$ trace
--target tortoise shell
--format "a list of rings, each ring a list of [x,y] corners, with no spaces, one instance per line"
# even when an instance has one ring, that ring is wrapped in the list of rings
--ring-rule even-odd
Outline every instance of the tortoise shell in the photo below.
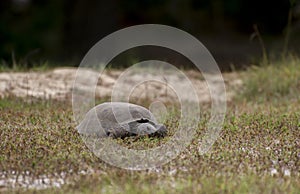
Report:
[[[129,103],[119,102],[107,102],[98,105],[91,109],[86,115],[84,120],[76,127],[80,134],[90,134],[97,135],[97,137],[107,137],[109,136],[117,138],[119,137],[123,138],[129,136],[143,135],[156,136],[165,136],[167,131],[164,125],[158,124],[156,119],[152,113],[147,109],[141,106]]]

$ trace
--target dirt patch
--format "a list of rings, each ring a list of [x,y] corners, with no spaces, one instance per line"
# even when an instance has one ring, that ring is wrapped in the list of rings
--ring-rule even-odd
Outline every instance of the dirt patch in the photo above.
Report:
[[[76,74],[77,68],[59,68],[45,72],[28,72],[0,73],[0,97],[14,96],[19,97],[32,97],[46,99],[70,99]],[[176,92],[165,84],[154,82],[147,82],[134,87],[130,95],[130,99],[135,100],[147,98],[152,99],[163,99],[163,101],[173,100],[177,98]],[[95,92],[96,97],[101,98],[111,96],[113,88],[122,72],[119,70],[109,70],[108,72],[104,72],[100,77],[97,84]],[[200,72],[192,71],[186,71],[184,72],[193,85],[198,96],[199,102],[210,102],[210,92],[205,80]],[[241,86],[242,82],[235,73],[228,73],[223,75],[226,86],[227,101],[231,100],[237,88]],[[189,91],[185,91],[187,86],[182,82],[180,77],[170,74],[172,75],[165,75],[176,84],[177,89],[185,93],[184,98],[190,101],[192,97]],[[136,82],[144,79],[147,74],[143,73],[131,77],[124,82],[122,86],[128,87],[132,87],[132,82]],[[88,79],[86,82],[79,86],[82,89],[90,87]],[[214,75],[210,75],[210,79],[214,79]]]

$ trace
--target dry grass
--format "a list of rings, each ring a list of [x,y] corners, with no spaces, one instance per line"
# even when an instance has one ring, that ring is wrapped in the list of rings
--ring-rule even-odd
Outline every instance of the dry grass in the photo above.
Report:
[[[185,192],[197,193],[202,192],[217,193],[248,192],[255,193],[259,192],[276,193],[288,192],[293,193],[299,192],[300,162],[300,144],[299,140],[300,134],[300,112],[295,110],[285,112],[280,107],[266,109],[267,113],[258,111],[246,112],[236,106],[231,106],[228,113],[221,136],[214,145],[212,151],[202,156],[197,153],[197,136],[185,152],[165,166],[146,171],[129,171],[113,167],[103,162],[92,154],[87,148],[74,128],[71,107],[66,103],[52,101],[50,102],[39,101],[27,103],[20,99],[6,99],[0,101],[1,118],[0,123],[1,128],[0,135],[1,139],[0,148],[0,171],[7,178],[12,178],[16,176],[25,176],[25,172],[34,179],[41,177],[64,178],[70,182],[59,190],[53,188],[42,191],[46,193],[59,192],[72,192],[96,193],[100,190],[106,193],[115,193],[124,189],[128,193],[154,193]],[[164,139],[154,141],[148,138],[133,141],[129,138],[119,143],[140,147],[152,147]],[[198,138],[200,138],[205,126],[208,117],[204,116],[204,121],[199,125]],[[177,120],[172,120],[168,125],[176,125]],[[33,192],[33,190],[23,190],[27,193]]]
[[[89,151],[75,129],[70,104],[63,102],[37,100],[29,102],[16,98],[0,99],[0,166],[1,180],[23,176],[29,176],[33,181],[41,177],[62,178],[68,183],[59,188],[50,188],[38,191],[42,193],[174,193],[300,193],[300,111],[299,64],[297,59],[283,66],[276,66],[250,69],[245,76],[245,84],[240,96],[229,104],[224,126],[220,136],[209,153],[199,156],[197,139],[201,138],[209,118],[208,113],[204,108],[195,139],[183,153],[166,165],[145,171],[129,171],[111,166],[101,161]],[[166,141],[169,137],[163,139],[152,139],[148,138],[116,140],[120,144],[133,148],[143,148],[154,147]],[[0,191],[7,192],[35,193],[36,189],[0,187]],[[170,115],[165,124],[171,131],[175,129],[179,119]]]

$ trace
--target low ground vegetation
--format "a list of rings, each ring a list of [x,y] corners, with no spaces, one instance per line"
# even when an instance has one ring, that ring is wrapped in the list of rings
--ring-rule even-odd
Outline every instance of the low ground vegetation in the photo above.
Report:
[[[105,163],[90,152],[75,129],[72,113],[71,104],[55,100],[47,101],[33,99],[29,100],[11,97],[0,100],[0,166],[1,180],[30,176],[32,182],[37,179],[63,179],[66,183],[59,187],[54,187],[38,190],[42,193],[152,193],[299,193],[300,189],[300,96],[300,62],[297,58],[264,67],[252,67],[245,72],[238,73],[243,80],[244,84],[236,98],[229,102],[223,130],[209,153],[200,156],[198,149],[198,140],[202,135],[209,117],[209,110],[203,110],[201,122],[197,130],[197,134],[193,141],[183,153],[169,163],[163,166],[144,171],[129,171],[117,168]],[[168,137],[164,139],[143,138],[139,139],[130,138],[116,141],[130,148],[143,148],[154,147],[166,141]],[[37,188],[18,187],[17,183],[14,187],[0,186],[0,191],[8,192],[35,193]],[[178,120],[171,117],[166,120],[166,125],[170,130],[169,137],[177,124]]]

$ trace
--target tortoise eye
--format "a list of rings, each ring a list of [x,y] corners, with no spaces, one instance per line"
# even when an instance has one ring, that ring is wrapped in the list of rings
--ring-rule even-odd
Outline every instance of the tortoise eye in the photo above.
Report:
[[[148,123],[150,121],[147,119],[143,118],[139,120],[136,121],[139,123]]]

